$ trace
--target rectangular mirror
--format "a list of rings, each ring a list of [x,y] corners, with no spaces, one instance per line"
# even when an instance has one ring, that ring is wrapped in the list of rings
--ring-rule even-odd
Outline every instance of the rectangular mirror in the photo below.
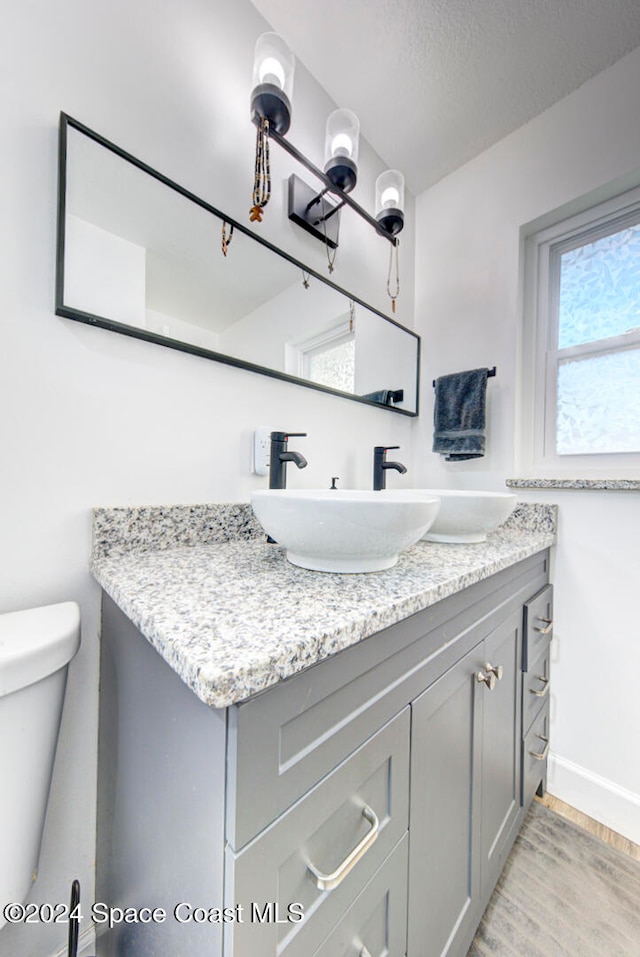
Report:
[[[420,337],[350,294],[67,115],[60,114],[60,167],[56,314],[359,401],[381,406],[406,415],[417,415]],[[227,237],[233,229],[226,257],[222,249],[223,223]]]

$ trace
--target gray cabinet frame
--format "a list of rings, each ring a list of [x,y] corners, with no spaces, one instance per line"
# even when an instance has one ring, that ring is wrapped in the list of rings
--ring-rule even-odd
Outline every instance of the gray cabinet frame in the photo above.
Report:
[[[225,888],[225,863],[261,840],[294,806],[303,818],[312,803],[305,799],[327,777],[347,764],[363,745],[407,706],[411,706],[412,765],[410,770],[408,957],[424,957],[427,948],[421,905],[436,871],[455,885],[454,937],[449,931],[447,957],[463,957],[531,798],[522,803],[523,750],[521,694],[522,606],[548,583],[548,552],[541,552],[420,612],[240,704],[222,710],[210,709],[198,700],[105,594],[103,614],[99,755],[97,898],[116,906],[161,906],[169,911],[165,924],[117,926],[98,937],[99,957],[150,957],[156,953],[187,952],[196,957],[234,957],[223,923],[177,923],[170,911],[177,902],[233,908],[229,877]],[[442,778],[429,761],[420,762],[422,737],[441,753],[442,766],[460,782],[456,808],[441,809],[453,822],[467,814],[467,830],[461,835],[450,829],[436,854],[424,860],[424,835],[431,819],[419,793],[427,788],[436,802]],[[355,914],[372,877],[364,857],[341,886],[342,914]],[[500,695],[474,686],[475,672],[508,648]],[[330,935],[336,932],[336,912],[325,922],[320,904],[309,917],[320,954],[328,953]],[[528,796],[544,781],[544,761],[526,769]],[[265,933],[252,957],[274,957],[272,933]],[[272,860],[256,851],[256,866],[265,870],[265,886],[272,886]],[[395,947],[404,947],[404,935],[394,932]],[[404,957],[404,951],[388,950],[389,957]],[[396,896],[393,914],[397,927],[399,903]],[[495,729],[505,726],[505,735],[496,740]],[[449,718],[440,710],[449,703]]]

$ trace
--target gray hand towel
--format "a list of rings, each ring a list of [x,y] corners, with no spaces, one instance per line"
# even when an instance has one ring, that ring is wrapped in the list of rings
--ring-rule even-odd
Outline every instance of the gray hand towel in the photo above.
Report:
[[[482,457],[485,451],[486,409],[486,391],[488,368],[481,368],[443,376],[437,379],[435,386],[434,430],[433,451],[444,455],[446,461],[458,461]]]
[[[392,402],[390,390],[381,390],[362,395],[364,396],[361,398],[376,402],[386,405]]]

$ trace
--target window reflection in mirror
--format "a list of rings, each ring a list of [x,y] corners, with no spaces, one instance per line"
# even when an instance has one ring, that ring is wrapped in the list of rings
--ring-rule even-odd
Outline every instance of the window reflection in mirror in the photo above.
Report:
[[[60,205],[57,313],[264,373],[387,406],[405,414],[417,414],[419,338],[259,238],[242,225],[223,218],[222,213],[63,114],[61,125],[62,171]],[[235,228],[225,256],[222,249],[223,227],[227,238],[232,224]]]

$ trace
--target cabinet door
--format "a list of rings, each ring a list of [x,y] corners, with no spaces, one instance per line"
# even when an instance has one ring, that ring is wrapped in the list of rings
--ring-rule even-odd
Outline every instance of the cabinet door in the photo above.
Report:
[[[521,711],[521,614],[515,613],[492,632],[483,643],[483,675],[493,672],[496,679],[492,684],[477,680],[477,692],[482,701],[482,749],[479,753],[482,763],[481,806],[482,897],[486,898],[498,877],[510,848],[515,829],[518,825],[520,809]]]
[[[480,766],[476,758],[480,754],[481,732],[480,709],[483,699],[477,692],[475,675],[485,662],[480,647],[471,651],[412,703],[409,900],[408,957],[454,957],[472,933],[479,918],[480,856],[472,851],[478,842],[479,816],[473,812],[480,781]]]

